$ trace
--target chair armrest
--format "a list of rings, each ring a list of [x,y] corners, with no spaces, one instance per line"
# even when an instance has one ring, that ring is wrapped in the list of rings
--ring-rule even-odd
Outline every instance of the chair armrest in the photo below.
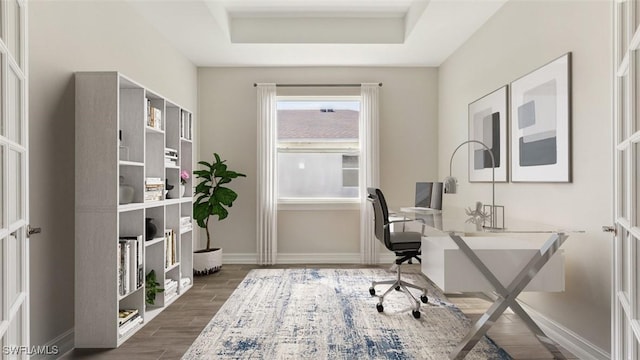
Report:
[[[404,233],[406,226],[405,228],[405,224],[408,222],[414,222],[416,221],[422,223],[421,229],[421,233],[424,237],[425,228],[425,224],[426,226],[424,219],[409,219],[405,217],[406,218],[396,220],[392,220],[388,221],[388,223],[384,225],[386,229],[390,224],[397,223],[403,223],[402,233],[403,231]]]

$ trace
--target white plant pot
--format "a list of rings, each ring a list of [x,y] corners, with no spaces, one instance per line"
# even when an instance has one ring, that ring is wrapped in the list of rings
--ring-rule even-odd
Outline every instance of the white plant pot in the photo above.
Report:
[[[220,270],[222,266],[222,248],[215,248],[210,251],[204,252],[193,252],[193,264],[194,262],[193,271],[195,276],[198,276],[212,274]]]

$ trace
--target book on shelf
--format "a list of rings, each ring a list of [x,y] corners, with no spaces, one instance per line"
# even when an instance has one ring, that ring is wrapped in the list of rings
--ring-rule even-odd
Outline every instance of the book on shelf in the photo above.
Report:
[[[175,264],[176,264],[177,252],[177,243],[176,234],[173,229],[165,229],[165,268],[168,268]]]
[[[178,157],[178,151],[174,149],[170,148],[165,148],[165,153],[164,151],[165,158],[168,157],[177,159]]]
[[[166,278],[165,280],[164,289],[166,290],[164,291],[177,289],[178,283],[178,281],[170,278]]]
[[[139,313],[138,309],[121,309],[123,310],[119,310],[118,317],[118,322],[119,326],[121,326],[133,319],[135,315]]]
[[[164,156],[165,160],[165,166],[178,166],[178,151],[174,149],[169,148],[165,148]]]
[[[146,177],[145,181],[144,201],[162,200],[164,197],[164,180],[159,177]]]
[[[119,238],[117,251],[118,257],[118,283],[119,295],[123,296],[141,287],[144,281],[143,270],[143,244],[142,235],[136,236],[124,236]]]
[[[130,320],[125,323],[124,323],[118,327],[118,333],[121,337],[122,336],[126,334],[138,326],[138,325],[143,323],[143,319],[139,314],[135,314]]]
[[[192,118],[191,114],[185,111],[182,111],[180,121],[180,137],[184,139],[191,140],[192,138]]]
[[[180,228],[181,232],[185,232],[191,230],[192,230],[192,221],[191,217],[187,216],[188,217],[181,217],[180,220]]]
[[[158,130],[162,130],[162,110],[151,105],[151,101],[147,98],[147,126]]]
[[[164,291],[165,301],[169,300],[174,297],[178,294],[178,282],[179,281],[168,278],[166,280],[165,278]]]
[[[145,180],[145,184],[146,186],[161,185],[161,187],[164,183],[163,179],[160,177],[146,177]]]
[[[158,201],[163,199],[163,191],[145,191],[144,200],[147,201]]]

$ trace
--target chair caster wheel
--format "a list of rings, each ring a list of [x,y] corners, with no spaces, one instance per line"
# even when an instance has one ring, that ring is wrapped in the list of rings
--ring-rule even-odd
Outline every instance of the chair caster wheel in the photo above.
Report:
[[[374,287],[370,287],[369,290],[370,295],[373,295],[371,296],[375,295],[375,289]]]
[[[426,303],[424,304],[428,303],[428,297],[426,295],[422,295],[420,298],[420,301],[421,299],[422,303]]]
[[[395,289],[396,291],[400,291],[401,289],[401,287],[400,286],[396,286]]]
[[[383,312],[384,309],[382,304],[378,304],[377,303],[376,308],[378,312]]]
[[[420,311],[416,310],[412,311],[412,314],[414,318],[419,319],[420,317]]]

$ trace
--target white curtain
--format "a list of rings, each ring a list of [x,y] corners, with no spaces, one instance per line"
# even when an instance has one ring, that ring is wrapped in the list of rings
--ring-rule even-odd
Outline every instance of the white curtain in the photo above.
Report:
[[[375,237],[374,232],[374,221],[372,205],[367,200],[367,187],[379,187],[379,134],[378,130],[379,116],[379,84],[362,83],[361,89],[360,132],[360,166],[359,179],[361,199],[360,212],[360,238],[361,260],[362,264],[375,264],[378,260],[378,241]]]
[[[277,162],[276,143],[277,139],[276,104],[276,84],[257,84],[257,109],[258,133],[257,146],[258,150],[257,193],[257,249],[259,265],[271,265],[276,263],[277,245]]]

